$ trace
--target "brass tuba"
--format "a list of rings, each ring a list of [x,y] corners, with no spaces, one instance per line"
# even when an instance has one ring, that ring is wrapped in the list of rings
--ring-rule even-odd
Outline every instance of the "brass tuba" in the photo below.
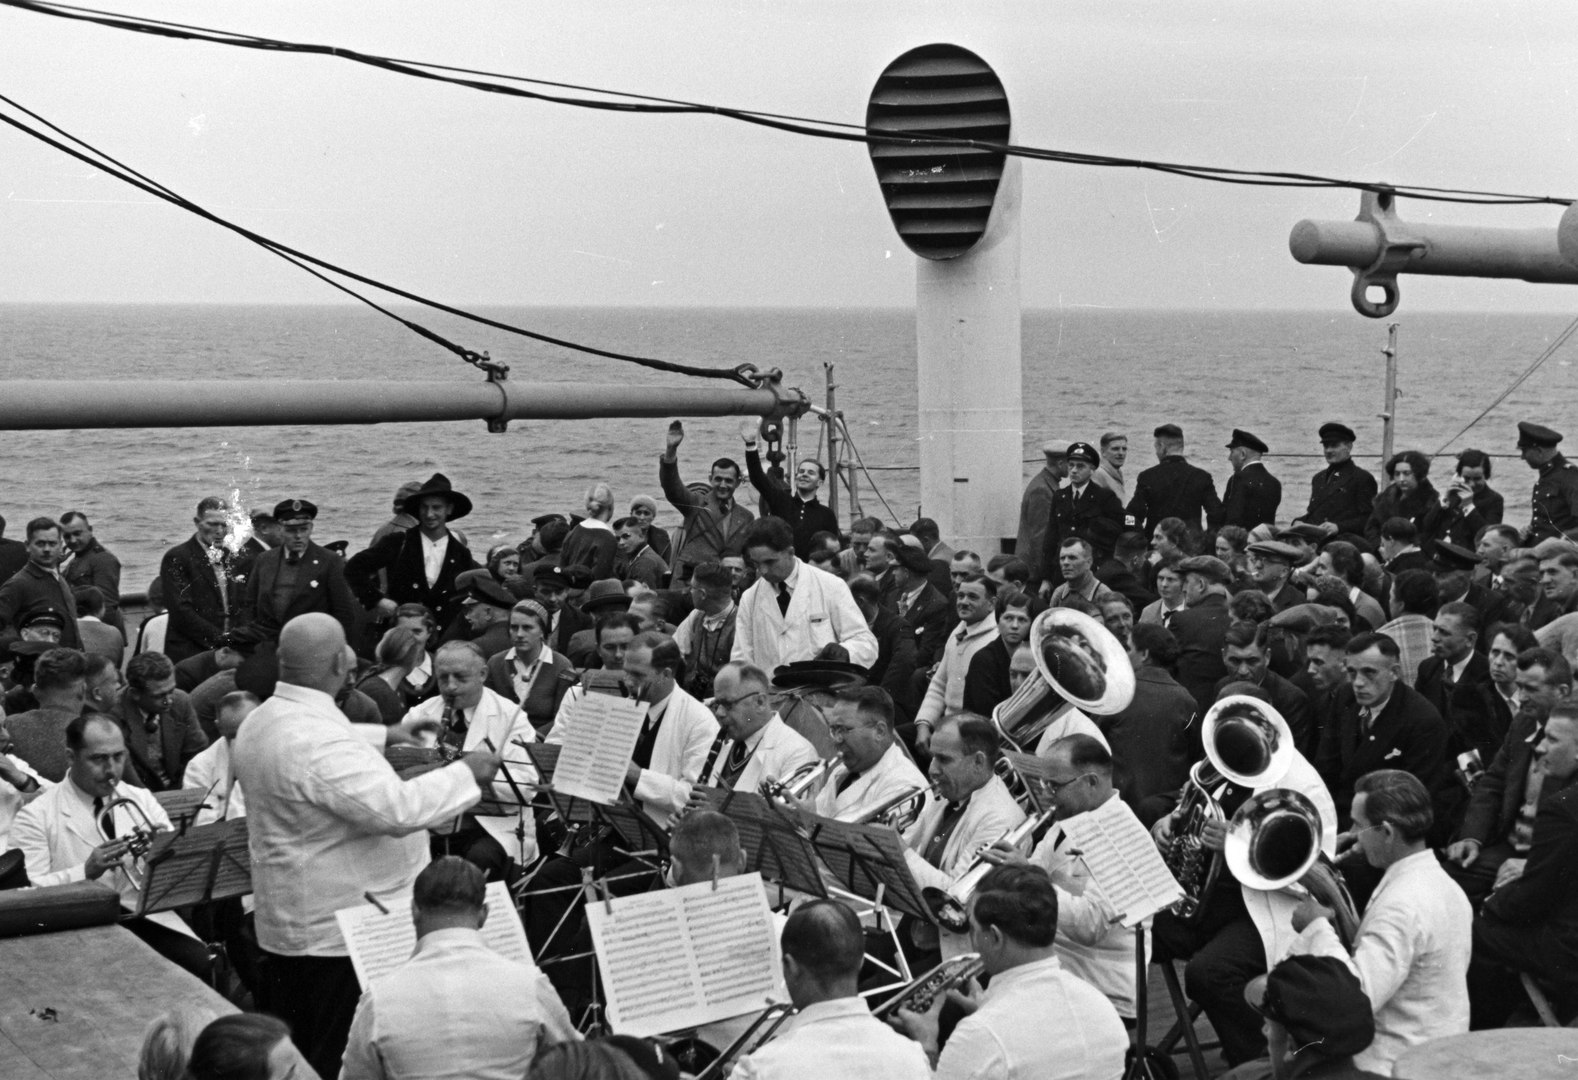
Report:
[[[1167,865],[1185,894],[1172,908],[1173,913],[1188,922],[1200,918],[1222,869],[1223,853],[1206,851],[1200,838],[1207,823],[1224,820],[1224,813],[1211,792],[1226,780],[1250,789],[1278,782],[1290,767],[1295,752],[1291,730],[1278,712],[1267,703],[1247,695],[1232,695],[1211,706],[1202,722],[1202,739],[1207,759],[1193,765],[1180,802],[1174,813],[1172,843],[1165,855]]]
[[[1317,809],[1311,800],[1293,789],[1277,788],[1254,795],[1239,808],[1228,828],[1222,856],[1230,872],[1243,886],[1262,891],[1276,891],[1296,884],[1335,911],[1338,936],[1350,947],[1357,934],[1358,912],[1338,869],[1322,852],[1323,826]]]
[[[1034,754],[1039,740],[1055,722],[1075,707],[1094,715],[1111,715],[1127,707],[1134,699],[1135,679],[1131,662],[1122,643],[1096,619],[1069,608],[1050,608],[1035,618],[1027,639],[1037,668],[1012,695],[993,710],[991,720],[1007,749]],[[1005,769],[999,759],[998,772],[1023,806],[1026,801],[1023,783],[1011,769]]]

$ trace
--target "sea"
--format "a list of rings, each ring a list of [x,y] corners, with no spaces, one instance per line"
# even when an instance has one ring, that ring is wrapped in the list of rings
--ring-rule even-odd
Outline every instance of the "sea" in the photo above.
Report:
[[[661,498],[656,472],[667,420],[514,421],[505,434],[490,434],[483,423],[25,432],[0,429],[1,509],[14,538],[34,516],[81,510],[123,564],[123,589],[145,589],[165,549],[190,535],[196,503],[207,494],[227,494],[249,509],[303,497],[321,507],[315,538],[363,547],[389,514],[398,485],[442,471],[476,506],[460,523],[476,551],[525,538],[531,517],[550,511],[579,512],[589,483],[607,481],[620,508],[640,493],[657,497],[664,525],[679,521]],[[1002,463],[1027,478],[1039,468],[1039,447],[1045,439],[1095,441],[1107,430],[1130,435],[1129,476],[1152,463],[1150,431],[1166,421],[1183,427],[1191,460],[1215,474],[1220,489],[1230,473],[1225,445],[1233,427],[1252,431],[1272,447],[1267,466],[1284,481],[1283,520],[1307,504],[1310,477],[1321,468],[1316,428],[1334,418],[1355,428],[1361,465],[1379,467],[1387,326],[1348,311],[1244,312],[1064,308],[1026,311],[1023,322],[1024,460]],[[135,382],[146,379],[478,380],[481,373],[385,317],[356,306],[137,306],[0,304],[0,378]],[[906,309],[591,308],[483,308],[493,318],[598,347],[702,366],[775,368],[820,405],[830,379],[865,471],[858,475],[859,510],[904,525],[919,513],[914,312]],[[1451,452],[1474,446],[1497,455],[1491,484],[1506,496],[1509,522],[1527,522],[1533,475],[1516,457],[1516,421],[1530,418],[1578,436],[1573,346],[1564,346],[1466,434],[1458,434],[1539,358],[1569,322],[1564,315],[1400,313],[1395,449],[1448,450],[1431,476],[1451,475]],[[670,385],[694,381],[539,344],[512,334],[400,309],[451,338],[511,366],[511,383],[572,382]],[[688,419],[681,457],[683,475],[700,480],[711,459],[741,454],[738,418]],[[820,420],[807,416],[798,427],[801,454],[814,453],[826,438]]]

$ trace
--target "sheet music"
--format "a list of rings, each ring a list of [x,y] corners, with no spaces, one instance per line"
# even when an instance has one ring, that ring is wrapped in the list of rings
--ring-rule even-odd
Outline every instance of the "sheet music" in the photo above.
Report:
[[[369,902],[336,911],[335,916],[346,944],[360,985],[364,989],[374,980],[397,968],[412,956],[417,942],[410,898],[396,901],[383,900],[387,915]],[[529,965],[535,965],[521,923],[515,912],[513,902],[503,881],[487,885],[485,896],[488,907],[488,917],[481,931],[487,945],[505,958]]]
[[[615,1032],[644,1036],[699,1026],[763,1008],[774,998],[782,999],[779,941],[760,874],[752,873],[683,887],[587,904],[586,912],[603,980],[610,1023]]]
[[[601,694],[586,694],[573,705],[573,721],[569,723],[553,776],[553,787],[557,793],[584,798],[607,805],[616,802],[624,783],[628,766],[646,714],[645,703]]]
[[[1148,832],[1128,806],[1120,798],[1112,798],[1098,808],[1065,820],[1062,825],[1114,910],[1121,914],[1123,925],[1131,928],[1181,898],[1183,894]]]

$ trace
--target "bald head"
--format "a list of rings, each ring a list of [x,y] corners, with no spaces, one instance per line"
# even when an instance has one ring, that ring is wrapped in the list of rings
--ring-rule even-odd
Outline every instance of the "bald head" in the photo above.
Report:
[[[343,629],[338,621],[326,613],[314,612],[294,617],[281,630],[277,652],[280,680],[333,695],[341,688],[353,662],[353,656],[347,645]]]

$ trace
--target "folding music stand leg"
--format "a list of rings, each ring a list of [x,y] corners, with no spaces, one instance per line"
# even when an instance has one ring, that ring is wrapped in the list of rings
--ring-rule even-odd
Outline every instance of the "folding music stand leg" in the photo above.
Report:
[[[1198,1013],[1184,995],[1173,963],[1169,960],[1160,963],[1163,975],[1177,1018],[1174,1028],[1163,1041],[1162,1048],[1169,1051],[1180,1035],[1185,1042],[1196,1080],[1210,1080],[1210,1075],[1205,1062],[1202,1048],[1194,1028],[1194,1021]]]
[[[1146,925],[1142,921],[1135,929],[1136,976],[1135,991],[1136,1021],[1133,1046],[1130,1059],[1123,1075],[1123,1080],[1164,1080],[1154,1071],[1150,1058],[1151,1049],[1148,1045],[1148,971],[1146,947]]]

